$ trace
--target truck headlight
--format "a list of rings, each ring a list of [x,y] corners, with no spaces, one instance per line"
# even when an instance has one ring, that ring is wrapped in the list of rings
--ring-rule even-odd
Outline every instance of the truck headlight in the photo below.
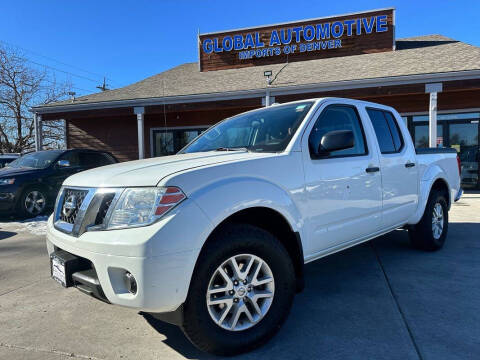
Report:
[[[185,194],[177,187],[151,187],[146,188],[126,188],[121,195],[114,208],[106,224],[106,229],[116,229],[128,227],[133,227],[146,226],[153,223],[186,198]]]
[[[15,178],[3,178],[5,179],[0,179],[0,185],[10,185],[14,184],[15,180]]]

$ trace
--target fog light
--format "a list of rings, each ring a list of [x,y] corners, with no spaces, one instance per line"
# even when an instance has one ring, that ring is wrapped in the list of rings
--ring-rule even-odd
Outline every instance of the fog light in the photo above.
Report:
[[[132,294],[136,294],[137,290],[137,285],[136,281],[134,277],[130,272],[126,272],[124,276],[125,278],[125,283],[128,291]]]

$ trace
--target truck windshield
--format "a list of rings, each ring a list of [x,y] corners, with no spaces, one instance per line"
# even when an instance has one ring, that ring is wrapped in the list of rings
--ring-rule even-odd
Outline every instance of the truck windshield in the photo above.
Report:
[[[52,150],[48,151],[41,151],[27,154],[15,160],[7,165],[7,167],[14,168],[19,168],[26,167],[31,168],[42,169],[47,167],[64,151],[60,150]]]
[[[278,105],[238,115],[223,121],[206,131],[178,153],[188,153],[212,151],[245,150],[259,152],[279,152],[284,151],[298,127],[314,103],[309,101],[299,103],[284,105]]]

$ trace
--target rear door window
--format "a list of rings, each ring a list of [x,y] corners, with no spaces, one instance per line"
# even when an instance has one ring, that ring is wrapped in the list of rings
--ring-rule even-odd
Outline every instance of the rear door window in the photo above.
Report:
[[[386,111],[375,109],[366,109],[373,125],[380,149],[382,154],[386,154],[400,152],[403,146],[403,140],[397,123],[392,114]]]
[[[397,122],[391,112],[386,111],[382,111],[387,120],[392,137],[394,143],[395,149],[398,153],[403,147],[403,139],[399,128]]]

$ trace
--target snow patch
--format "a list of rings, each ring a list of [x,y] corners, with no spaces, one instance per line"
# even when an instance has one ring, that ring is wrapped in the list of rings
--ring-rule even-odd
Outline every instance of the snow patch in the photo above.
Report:
[[[13,222],[9,222],[3,223],[1,227],[5,230],[17,232],[28,232],[34,235],[42,236],[46,234],[48,216],[38,216],[32,219],[28,219],[21,221]]]

